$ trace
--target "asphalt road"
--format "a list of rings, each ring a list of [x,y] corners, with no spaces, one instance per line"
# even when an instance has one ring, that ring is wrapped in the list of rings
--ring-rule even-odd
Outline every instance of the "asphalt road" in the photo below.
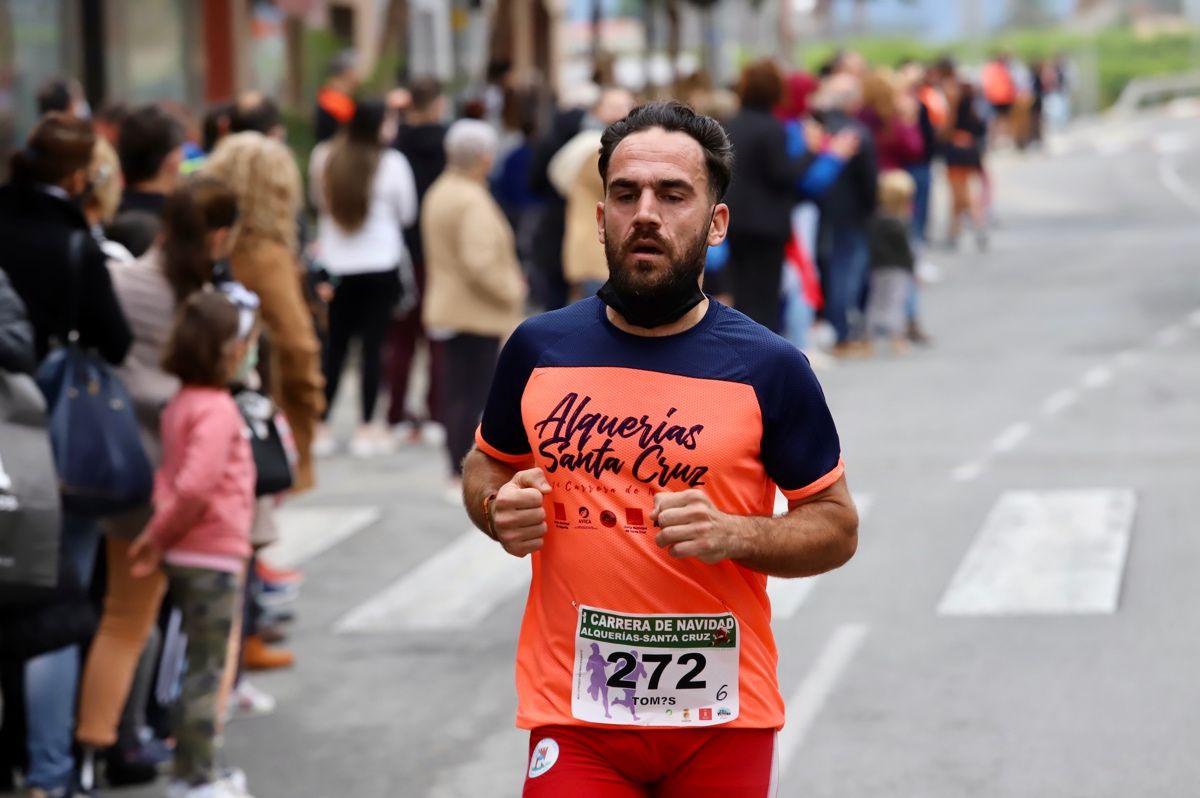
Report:
[[[846,363],[820,373],[842,435],[848,478],[864,509],[859,553],[847,567],[793,590],[776,627],[790,723],[781,738],[783,798],[1123,796],[1184,798],[1200,794],[1197,665],[1200,661],[1200,490],[1200,271],[1200,118],[1165,113],[1081,126],[1047,153],[995,158],[996,225],[988,253],[932,251],[945,279],[923,291],[924,317],[935,343],[910,355]],[[258,798],[336,795],[497,798],[517,796],[525,767],[525,735],[513,728],[512,658],[523,599],[524,564],[477,544],[461,511],[443,500],[444,455],[434,446],[413,446],[384,461],[331,460],[321,465],[321,489],[286,511],[294,545],[280,556],[303,561],[307,575],[292,641],[299,658],[296,669],[253,678],[281,704],[271,716],[238,720],[228,730],[228,760],[245,768]],[[159,794],[160,787],[120,793],[130,797]]]

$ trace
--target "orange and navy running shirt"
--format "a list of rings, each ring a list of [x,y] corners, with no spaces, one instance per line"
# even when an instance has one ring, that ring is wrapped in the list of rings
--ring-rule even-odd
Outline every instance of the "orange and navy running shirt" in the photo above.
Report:
[[[682,334],[646,338],[622,332],[608,321],[604,302],[594,297],[525,321],[504,346],[476,440],[482,452],[515,468],[541,467],[554,490],[546,499],[548,529],[542,550],[532,556],[532,579],[517,652],[518,726],[529,729],[551,724],[668,727],[691,724],[754,728],[781,728],[784,718],[765,576],[728,560],[712,566],[693,558],[676,559],[655,543],[656,530],[649,522],[655,492],[695,488],[705,492],[719,509],[731,514],[771,516],[776,486],[790,499],[804,498],[831,486],[842,474],[839,439],[822,391],[803,353],[742,314],[711,299],[702,321]]]

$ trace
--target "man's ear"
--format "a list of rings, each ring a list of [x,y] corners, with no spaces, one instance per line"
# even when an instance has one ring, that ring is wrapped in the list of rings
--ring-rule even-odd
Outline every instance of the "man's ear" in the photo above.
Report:
[[[605,229],[604,208],[604,204],[602,201],[597,203],[596,208],[598,239],[601,245],[605,245]]]
[[[708,246],[714,246],[718,245],[726,239],[729,221],[729,209],[727,205],[723,203],[719,203],[715,206],[709,228],[708,237]]]

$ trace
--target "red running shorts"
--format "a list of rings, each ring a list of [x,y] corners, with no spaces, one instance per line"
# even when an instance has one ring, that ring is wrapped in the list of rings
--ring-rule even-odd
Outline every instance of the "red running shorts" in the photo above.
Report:
[[[772,729],[598,729],[593,727],[547,726],[531,730],[523,798],[773,798],[777,796],[776,731]]]

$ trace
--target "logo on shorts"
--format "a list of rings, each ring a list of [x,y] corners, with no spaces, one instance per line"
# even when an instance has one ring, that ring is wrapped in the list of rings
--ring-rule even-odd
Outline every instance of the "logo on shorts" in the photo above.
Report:
[[[603,526],[609,528],[615,526],[617,519],[615,514],[608,510],[601,511],[600,521]]]
[[[544,774],[556,763],[559,756],[559,747],[556,741],[549,737],[538,742],[534,747],[528,774],[528,778],[536,778]]]

